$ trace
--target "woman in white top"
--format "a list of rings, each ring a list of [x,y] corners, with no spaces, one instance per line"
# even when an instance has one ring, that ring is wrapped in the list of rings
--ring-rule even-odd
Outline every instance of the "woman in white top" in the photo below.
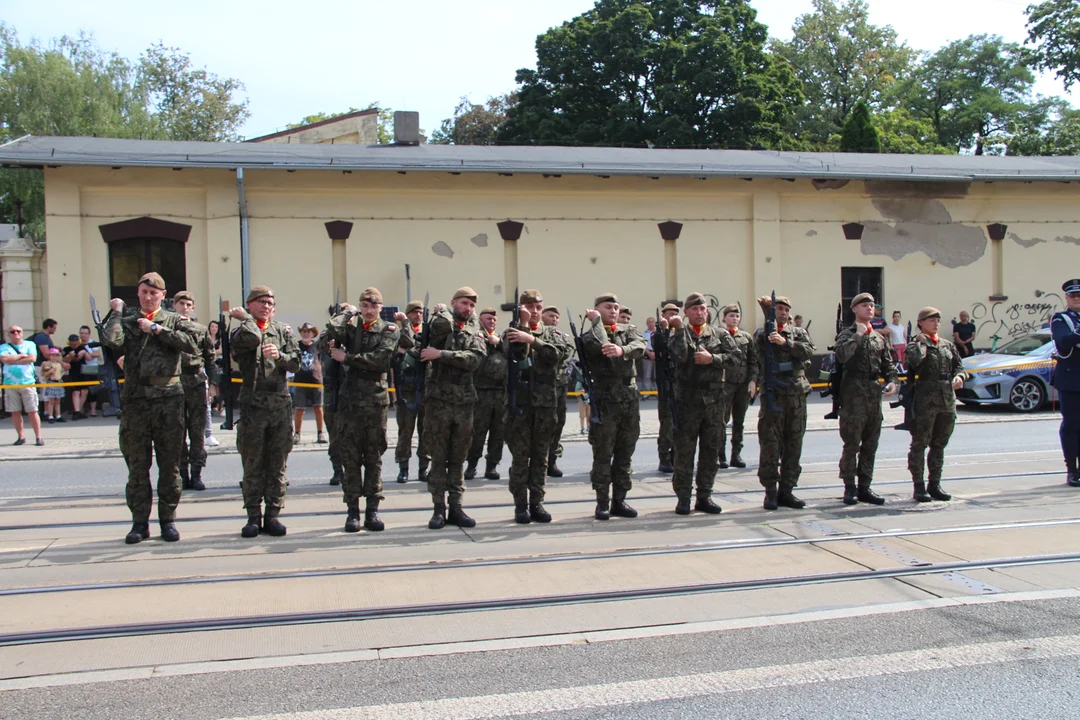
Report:
[[[91,348],[87,345],[92,341],[91,330],[88,326],[84,325],[79,328],[80,351],[83,361],[81,373],[84,380],[95,380],[99,376],[102,353],[100,346]],[[84,403],[89,405],[89,417],[97,417],[97,393],[100,387],[94,386],[81,388],[83,401],[80,405]]]
[[[892,348],[897,358],[901,364],[905,364],[905,353],[908,340],[906,327],[901,324],[901,311],[894,311],[892,314],[892,323],[886,326],[888,331]]]

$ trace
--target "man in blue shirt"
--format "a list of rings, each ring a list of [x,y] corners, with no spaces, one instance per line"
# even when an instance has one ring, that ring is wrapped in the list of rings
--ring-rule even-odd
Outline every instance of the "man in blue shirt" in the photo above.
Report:
[[[1057,362],[1054,371],[1053,383],[1059,394],[1062,416],[1060,431],[1060,440],[1067,467],[1067,483],[1074,487],[1080,487],[1080,469],[1077,464],[1080,453],[1080,352],[1077,348],[1080,343],[1080,277],[1066,281],[1062,287],[1065,294],[1067,306],[1065,310],[1054,314],[1051,321],[1051,331],[1057,354]]]
[[[44,446],[44,441],[41,436],[41,422],[38,413],[38,399],[37,392],[32,386],[35,382],[34,365],[37,355],[37,349],[33,342],[23,340],[23,329],[17,325],[11,325],[7,331],[7,342],[0,345],[0,361],[3,365],[2,380],[3,385],[24,385],[28,387],[4,388],[4,407],[11,415],[13,424],[18,436],[14,445],[24,445],[25,441],[22,413],[26,411],[35,434],[37,446]]]

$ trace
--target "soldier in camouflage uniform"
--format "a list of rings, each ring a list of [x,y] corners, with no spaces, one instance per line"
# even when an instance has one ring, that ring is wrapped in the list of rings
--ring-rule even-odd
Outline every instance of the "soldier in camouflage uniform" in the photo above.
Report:
[[[508,353],[519,353],[521,374],[516,396],[520,413],[507,412],[507,440],[512,457],[509,486],[515,505],[515,521],[524,525],[534,521],[545,523],[552,521],[544,506],[546,470],[558,420],[558,374],[573,351],[566,337],[552,327],[542,323],[543,298],[538,290],[526,290],[519,296],[520,327],[508,329],[504,335]]]
[[[754,333],[754,344],[758,361],[752,377],[758,393],[762,395],[758,424],[760,449],[758,477],[766,492],[763,507],[773,511],[780,505],[796,509],[805,508],[805,503],[793,494],[801,472],[800,460],[806,427],[807,407],[806,397],[812,389],[804,374],[816,349],[805,330],[790,324],[791,301],[779,295],[776,299],[777,330],[766,337],[763,327]],[[776,408],[771,408],[766,395],[766,343],[770,343],[777,366],[776,379],[786,386],[773,388]],[[771,303],[771,297],[761,297],[758,303],[766,310]]]
[[[670,403],[674,402],[674,398],[661,397],[658,390],[658,407],[659,429],[657,444],[659,458],[658,473],[674,473],[674,464],[673,422]],[[663,306],[656,333],[666,333],[670,343],[670,338],[674,331],[670,327],[671,320],[679,316],[680,308],[673,303],[668,303]],[[669,367],[667,372],[674,372],[673,368]]]
[[[160,274],[150,272],[141,277],[138,284],[139,312],[125,315],[122,299],[111,299],[109,313],[103,321],[102,342],[124,358],[125,382],[122,387],[122,412],[119,430],[119,444],[128,468],[127,501],[134,523],[124,541],[131,545],[150,537],[149,522],[153,492],[149,474],[152,461],[156,458],[158,466],[158,516],[162,539],[171,542],[181,539],[175,525],[175,515],[182,491],[179,465],[184,439],[184,392],[180,378],[182,353],[196,353],[199,349],[187,323],[178,314],[161,309],[166,287]]]
[[[232,308],[230,316],[242,322],[232,331],[230,344],[233,358],[240,370],[243,382],[240,395],[241,416],[237,433],[237,447],[241,455],[243,468],[242,494],[248,519],[241,533],[244,538],[256,537],[262,530],[275,537],[286,535],[286,527],[278,520],[286,492],[286,462],[292,447],[292,404],[285,373],[299,370],[300,356],[298,344],[287,326],[272,319],[275,313],[275,297],[268,286],[253,286],[246,299],[247,308]],[[265,518],[261,509],[265,499]]]
[[[328,455],[332,464],[333,474],[329,482],[331,486],[341,485],[344,475],[344,468],[338,430],[338,413],[339,387],[343,383],[345,372],[341,364],[333,360],[330,353],[337,344],[330,338],[328,322],[327,330],[320,334],[316,342],[323,375],[324,418],[328,439]],[[330,308],[331,318],[344,311],[345,303]]]
[[[684,328],[681,317],[676,316],[669,321],[675,332],[670,341],[670,351],[675,362],[677,375],[676,397],[680,427],[674,435],[675,451],[675,468],[672,482],[677,498],[676,513],[682,515],[691,514],[690,497],[696,486],[696,502],[693,509],[710,514],[719,514],[722,508],[711,499],[719,451],[718,444],[723,413],[725,367],[734,364],[734,356],[725,349],[719,330],[708,323],[708,308],[703,294],[694,291],[685,300],[683,308],[690,325]],[[700,453],[695,476],[695,454],[700,444]]]
[[[351,533],[359,530],[359,499],[362,494],[366,500],[364,527],[370,531],[382,531],[385,525],[377,513],[382,498],[382,455],[387,447],[386,429],[389,400],[386,378],[391,359],[399,344],[400,331],[396,325],[380,319],[384,299],[377,288],[368,287],[359,298],[359,319],[353,322],[358,313],[357,308],[349,306],[331,320],[328,333],[336,345],[331,351],[331,357],[345,368],[345,379],[339,399],[340,409],[338,424],[344,468],[343,492],[348,511],[344,530]],[[394,320],[404,323],[406,316],[399,312]]]
[[[415,347],[422,332],[423,303],[417,300],[408,302],[406,309],[407,321],[403,325],[399,349],[392,360],[392,367],[395,391],[395,413],[398,432],[398,437],[395,453],[395,461],[399,466],[398,483],[405,483],[408,479],[414,429],[417,436],[417,455],[419,463],[418,480],[426,481],[430,458],[425,444],[425,409],[421,398],[416,397],[418,374],[425,371],[425,366],[420,363],[419,350]]]
[[[500,477],[497,468],[503,454],[506,404],[507,362],[506,351],[501,339],[495,332],[497,321],[497,312],[495,308],[484,308],[479,317],[486,354],[474,376],[474,381],[478,397],[474,412],[472,443],[464,476],[467,481],[476,477],[478,461],[483,454],[486,440],[488,449],[484,478],[497,481]]]
[[[734,364],[726,368],[725,381],[724,415],[720,430],[719,468],[728,468],[726,449],[726,429],[729,418],[732,423],[730,467],[745,468],[746,464],[741,455],[743,444],[745,416],[756,388],[750,377],[757,363],[756,350],[752,335],[740,329],[741,312],[738,304],[728,304],[721,311],[724,327],[721,331],[721,339],[727,352],[733,356]]]
[[[557,467],[556,460],[562,455],[563,449],[561,440],[566,421],[568,384],[569,380],[567,369],[574,353],[573,341],[557,329],[560,318],[560,312],[554,305],[543,308],[542,321],[545,326],[551,327],[556,335],[563,337],[570,349],[570,353],[560,365],[556,373],[557,409],[557,417],[555,430],[552,437],[547,466],[547,475],[551,477],[563,477],[563,472]]]
[[[461,287],[453,296],[450,313],[443,304],[437,305],[431,320],[430,345],[421,351],[420,361],[432,364],[425,386],[426,441],[431,460],[428,487],[433,499],[434,513],[428,525],[430,529],[438,529],[450,524],[465,528],[475,526],[475,521],[463,511],[462,500],[465,489],[463,476],[465,460],[471,446],[473,415],[477,395],[472,378],[486,352],[474,314],[477,295],[470,287]],[[449,513],[445,502],[449,494]]]
[[[183,353],[181,383],[184,387],[186,436],[181,457],[179,470],[183,489],[206,490],[201,477],[201,473],[206,464],[205,438],[207,422],[207,376],[205,370],[215,361],[215,352],[206,327],[191,320],[195,309],[194,295],[186,290],[174,294],[173,309],[188,323],[200,351],[194,354]]]
[[[941,319],[940,311],[932,307],[925,307],[918,314],[919,333],[907,344],[905,357],[910,376],[915,378],[910,420],[912,439],[908,456],[908,467],[914,484],[914,499],[919,502],[934,500],[947,501],[952,497],[941,488],[945,448],[953,431],[956,418],[956,404],[955,391],[963,386],[964,374],[961,356],[955,344],[938,336]],[[929,465],[929,487],[924,486],[924,469]],[[928,446],[928,457],[923,458]]]
[[[853,298],[850,306],[855,314],[855,324],[842,330],[834,342],[836,359],[844,368],[840,388],[840,401],[839,426],[843,449],[839,465],[839,477],[844,481],[844,504],[864,502],[881,506],[885,500],[871,490],[876,453],[879,441],[883,416],[881,407],[882,393],[878,380],[883,375],[886,379],[885,395],[895,393],[897,376],[893,363],[889,341],[870,326],[875,313],[875,300],[870,293],[861,293]]]
[[[637,517],[637,512],[624,501],[631,486],[632,457],[640,431],[640,403],[635,380],[635,361],[644,355],[646,342],[632,325],[617,323],[620,305],[614,293],[603,293],[596,298],[594,309],[587,311],[581,338],[592,375],[592,388],[603,422],[590,424],[589,441],[593,451],[593,462],[590,478],[598,500],[594,514],[597,520],[608,520],[612,515],[629,518]]]

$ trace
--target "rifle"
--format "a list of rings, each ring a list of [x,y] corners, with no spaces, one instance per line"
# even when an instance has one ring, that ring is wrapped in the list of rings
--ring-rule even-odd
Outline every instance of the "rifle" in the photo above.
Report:
[[[827,348],[834,353],[832,357],[832,367],[829,374],[829,386],[819,394],[822,398],[832,396],[832,410],[825,415],[823,419],[838,419],[841,407],[840,386],[843,376],[843,366],[835,357],[835,345]],[[836,330],[837,336],[843,331],[843,309],[842,302],[837,305]]]
[[[524,350],[520,343],[509,343],[507,357],[508,364],[507,381],[507,407],[512,415],[521,415],[524,411],[519,406],[517,400],[517,391],[521,376],[521,363]],[[510,328],[519,330],[520,320],[519,290],[515,287]]]
[[[658,399],[667,403],[671,414],[673,431],[679,431],[679,424],[677,405],[675,400],[674,375],[671,365],[671,358],[668,343],[667,331],[658,327],[651,337],[655,356],[654,364],[656,377]],[[662,317],[658,307],[657,318]]]
[[[890,408],[894,409],[902,406],[904,409],[904,417],[902,422],[893,428],[897,430],[911,430],[910,425],[910,413],[913,402],[914,380],[914,374],[909,368],[905,368],[905,372],[899,389],[897,401],[890,403]],[[910,341],[912,328],[910,319],[907,324],[907,337]]]
[[[420,341],[417,347],[417,358],[423,350],[430,345],[430,315],[428,307],[429,301],[429,293],[425,293],[424,306],[422,319],[423,327],[421,334]],[[419,370],[412,404],[407,404],[408,410],[415,410],[420,406],[425,388],[426,372],[426,362],[420,360],[418,363]]]
[[[328,412],[335,412],[337,408],[337,403],[341,393],[341,387],[344,381],[345,369],[343,364],[336,361],[328,354],[324,361],[324,368],[323,379],[325,395],[324,400],[324,406]],[[335,291],[335,303],[327,309],[331,319],[340,312],[340,286]],[[333,349],[328,346],[329,352]],[[328,343],[333,341],[328,339]]]
[[[228,317],[225,311],[225,303],[219,294],[219,336],[222,354],[222,372],[219,384],[219,392],[224,404],[224,417],[220,429],[225,430],[232,430],[234,426],[234,414],[232,380],[231,339],[227,323]]]
[[[765,324],[763,332],[765,365],[764,389],[765,407],[768,411],[778,413],[783,412],[776,400],[775,395],[776,390],[785,388],[789,385],[779,380],[774,346],[768,339],[771,334],[777,331],[776,308],[776,300],[775,289],[771,295],[771,304],[765,311]]]
[[[568,306],[567,314],[572,334],[574,338],[578,360],[577,361],[578,367],[581,372],[583,390],[588,397],[591,411],[590,424],[601,424],[602,420],[600,408],[597,397],[593,391],[593,386],[591,373],[583,342],[573,321],[571,311]]]
[[[110,409],[101,411],[104,417],[119,416],[121,412],[121,404],[120,391],[118,379],[119,375],[119,367],[116,362],[116,356],[115,351],[104,343],[104,324],[92,293],[89,297],[91,308],[92,320],[97,332],[102,353],[103,361],[100,366],[100,380],[109,393]],[[112,313],[112,308],[106,316],[106,320]]]

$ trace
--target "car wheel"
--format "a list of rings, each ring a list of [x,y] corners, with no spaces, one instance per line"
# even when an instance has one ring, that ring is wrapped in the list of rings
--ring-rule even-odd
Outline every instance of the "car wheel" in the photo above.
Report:
[[[1041,408],[1045,400],[1045,391],[1041,383],[1031,378],[1023,378],[1014,383],[1009,394],[1009,404],[1015,410],[1021,412],[1033,412]]]

